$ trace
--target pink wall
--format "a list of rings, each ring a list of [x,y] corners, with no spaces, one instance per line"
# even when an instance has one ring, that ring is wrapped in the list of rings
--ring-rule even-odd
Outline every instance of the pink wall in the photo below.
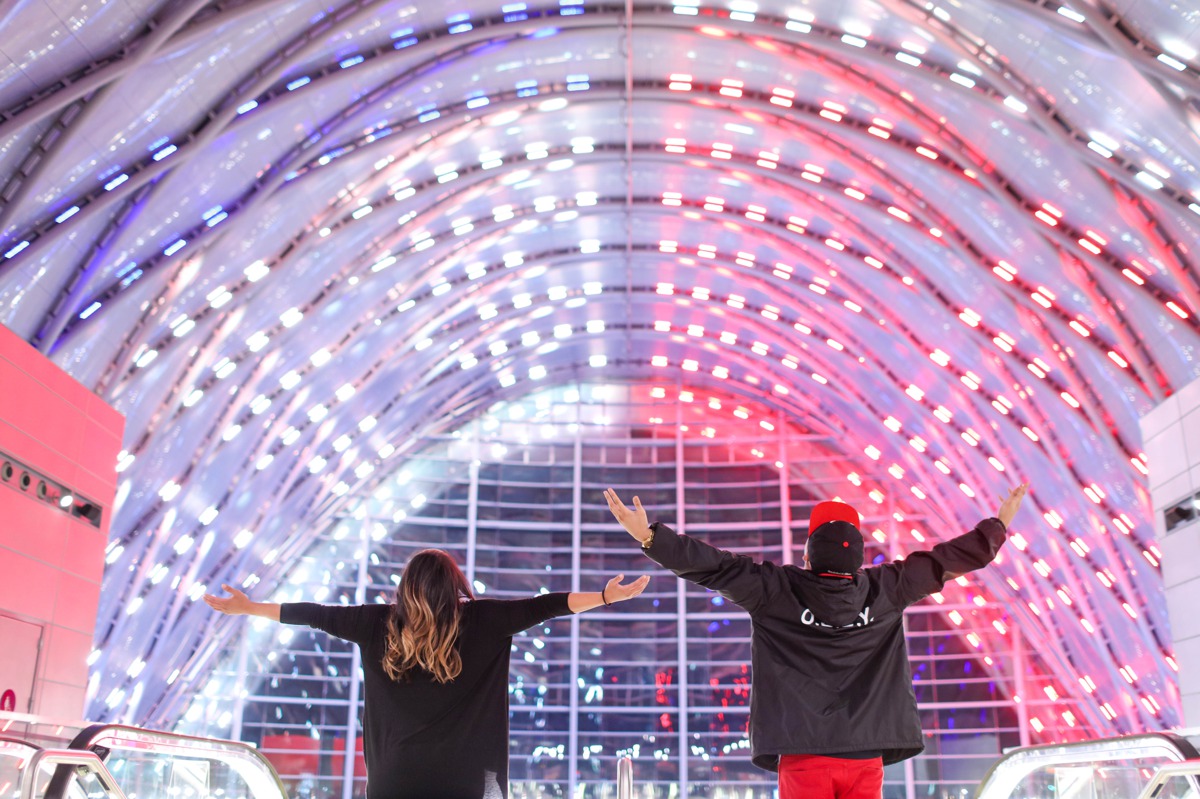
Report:
[[[0,480],[0,699],[15,700],[15,710],[58,718],[81,718],[87,681],[87,657],[91,649],[103,569],[110,511],[116,489],[116,460],[122,444],[124,418],[4,326],[0,325],[0,462],[19,464],[11,480]],[[85,498],[102,509],[100,529],[36,495],[37,480],[25,491],[18,484],[24,467],[68,490],[75,498]]]

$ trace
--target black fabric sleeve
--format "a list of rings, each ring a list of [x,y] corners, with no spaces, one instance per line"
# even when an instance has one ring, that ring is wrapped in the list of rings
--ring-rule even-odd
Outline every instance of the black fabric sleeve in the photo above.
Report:
[[[569,592],[557,592],[538,595],[527,599],[506,600],[482,599],[475,601],[476,610],[486,618],[486,625],[500,634],[507,637],[552,618],[571,614],[568,602]]]
[[[353,606],[327,605],[312,603],[283,603],[280,607],[280,620],[283,624],[308,626],[320,630],[336,637],[362,645],[365,645],[382,616],[390,611],[390,606],[378,605],[357,605]]]
[[[752,614],[763,604],[770,586],[780,575],[779,567],[769,563],[756,563],[748,556],[731,553],[685,535],[681,535],[661,522],[656,522],[651,526],[654,534],[651,546],[643,550],[648,557],[680,577],[703,587],[718,591],[723,596]]]
[[[971,531],[936,545],[931,550],[914,552],[902,560],[879,566],[885,577],[884,584],[895,602],[902,607],[906,607],[942,589],[946,581],[960,575],[983,567],[991,563],[1006,538],[1006,528],[997,518],[990,518],[982,521]]]

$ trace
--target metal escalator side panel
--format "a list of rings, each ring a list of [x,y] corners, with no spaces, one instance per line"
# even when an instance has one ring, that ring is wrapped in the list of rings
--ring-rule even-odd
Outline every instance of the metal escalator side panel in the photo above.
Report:
[[[271,763],[257,749],[243,742],[208,738],[172,733],[116,724],[102,724],[89,727],[79,733],[70,745],[72,749],[92,752],[103,750],[105,759],[123,751],[132,751],[219,762],[233,770],[250,789],[250,795],[258,799],[287,799],[286,789]]]
[[[1090,741],[1022,747],[1010,751],[995,763],[982,780],[975,794],[975,799],[1008,799],[1023,782],[1040,771],[1053,775],[1052,769],[1075,767],[1095,767],[1102,764],[1139,763],[1155,768],[1159,764],[1170,764],[1182,762],[1194,756],[1196,749],[1183,737],[1170,733],[1151,733]],[[1153,774],[1147,774],[1144,780],[1149,781]]]
[[[99,757],[91,752],[66,749],[40,749],[32,755],[26,768],[19,795],[21,799],[66,799],[71,783],[84,776],[91,776],[97,781],[108,799],[127,799],[123,791]],[[47,767],[53,768],[53,772],[44,790],[38,789],[38,775]]]

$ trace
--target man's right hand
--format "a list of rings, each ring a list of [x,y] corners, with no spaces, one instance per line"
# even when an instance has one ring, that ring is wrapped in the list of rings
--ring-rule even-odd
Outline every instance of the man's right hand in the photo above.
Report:
[[[616,519],[629,534],[639,542],[644,542],[652,536],[646,512],[642,506],[638,497],[633,496],[634,509],[629,509],[621,500],[613,489],[609,488],[605,490],[604,494],[610,509]]]
[[[1004,525],[1007,530],[1021,503],[1026,494],[1028,487],[1028,483],[1024,483],[1011,490],[1009,495],[1003,500],[997,513],[997,517]]]

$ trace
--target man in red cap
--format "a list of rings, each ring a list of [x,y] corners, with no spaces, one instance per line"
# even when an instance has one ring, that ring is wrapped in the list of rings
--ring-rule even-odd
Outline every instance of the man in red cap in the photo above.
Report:
[[[835,501],[820,502],[813,508],[802,568],[763,562],[722,550],[676,532],[660,522],[650,524],[638,496],[630,510],[611,488],[604,492],[612,513],[650,558],[682,578],[718,592],[747,611],[752,620],[750,740],[753,763],[778,774],[780,799],[881,799],[884,766],[917,755],[925,748],[905,646],[902,616],[904,608],[941,589],[946,581],[989,564],[1005,541],[1007,529],[1028,489],[1025,483],[1010,491],[994,517],[981,521],[974,530],[894,562],[862,569],[864,548],[859,515],[850,505]]]

